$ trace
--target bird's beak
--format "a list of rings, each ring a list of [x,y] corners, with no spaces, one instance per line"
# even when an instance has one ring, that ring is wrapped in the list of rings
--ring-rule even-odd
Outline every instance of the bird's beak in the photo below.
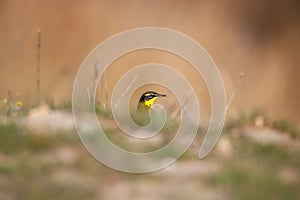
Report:
[[[159,99],[160,97],[164,97],[168,95],[162,94],[158,94]]]

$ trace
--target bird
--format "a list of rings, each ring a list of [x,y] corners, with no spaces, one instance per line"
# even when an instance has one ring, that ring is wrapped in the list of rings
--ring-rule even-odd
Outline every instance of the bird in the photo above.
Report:
[[[164,94],[160,94],[156,92],[152,91],[149,91],[145,92],[140,96],[137,108],[137,113],[136,111],[135,118],[138,119],[134,121],[136,121],[141,125],[145,125],[149,123],[150,122],[149,111],[151,109],[152,109],[154,103],[157,99],[162,97],[166,97],[166,95]]]
[[[156,92],[150,91],[146,91],[148,92],[143,93],[140,98],[138,104],[138,110],[141,110],[142,111],[151,109],[154,103],[157,99],[162,97],[166,97],[166,95],[164,94],[160,94]]]

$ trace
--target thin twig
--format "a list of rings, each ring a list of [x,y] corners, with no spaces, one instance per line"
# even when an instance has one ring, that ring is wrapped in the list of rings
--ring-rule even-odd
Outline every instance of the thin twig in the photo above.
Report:
[[[121,97],[120,97],[115,105],[114,109],[116,109],[119,104],[120,103],[122,99],[128,91],[132,86],[135,81],[137,80],[138,76],[135,76],[135,77],[128,86],[123,92],[121,95]]]
[[[192,89],[189,93],[188,97],[187,98],[184,102],[182,106],[181,105],[180,110],[179,108],[176,114],[175,117],[178,117],[180,113],[184,111],[186,109],[187,105],[189,102],[192,96],[193,92],[193,91]]]
[[[225,108],[225,113],[227,113],[227,111],[229,108],[233,100],[233,99],[235,96],[241,84],[244,77],[244,73],[242,72],[241,72],[239,77],[238,82],[234,90],[234,91],[231,96]]]
[[[13,102],[14,100],[11,90],[9,88],[8,93],[8,102]]]
[[[104,96],[105,100],[104,98],[104,104],[103,105],[104,109],[106,109],[108,105],[108,93],[107,78],[107,73],[109,72],[104,72]]]
[[[91,89],[87,88],[87,93],[89,102],[91,107],[93,106],[92,98],[91,97],[90,90]]]
[[[97,60],[94,66],[93,80],[91,85],[88,89],[87,87],[89,97],[89,101],[92,106],[94,104],[94,100],[95,98],[92,92],[95,92],[96,93],[97,84],[97,80],[99,75],[100,56],[97,56]]]

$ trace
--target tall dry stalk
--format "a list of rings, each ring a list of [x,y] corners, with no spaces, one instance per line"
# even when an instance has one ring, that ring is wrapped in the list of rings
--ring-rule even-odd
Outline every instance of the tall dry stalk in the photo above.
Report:
[[[100,64],[101,64],[100,56],[97,56],[97,60],[94,66],[93,76],[93,80],[91,86],[88,88],[87,89],[88,94],[89,98],[89,101],[92,109],[94,107],[97,91],[97,83],[98,83],[97,81],[99,77]]]
[[[100,86],[101,89],[99,89],[105,93],[101,93],[105,96],[103,96],[103,100],[101,104],[102,108],[107,109],[108,107],[108,97],[109,99],[107,80],[107,71],[104,71],[102,80],[103,82]],[[99,77],[100,69],[101,66],[106,66],[102,58],[102,61],[100,55],[97,56],[97,61],[95,65],[94,66],[94,79],[92,87],[92,88],[94,92],[97,88],[97,81]],[[93,101],[92,103],[94,103]]]
[[[106,109],[107,109],[108,105],[109,97],[108,91],[107,78],[108,74],[107,76],[107,72],[105,72],[104,75],[104,99],[103,108]]]
[[[230,97],[230,98],[227,104],[226,103],[225,114],[226,114],[236,94],[244,78],[244,74],[245,75],[242,71],[239,76],[239,78],[236,86],[231,96]]]
[[[41,70],[41,44],[42,46],[41,41],[41,30],[39,29],[36,30],[37,36],[36,45],[37,49],[37,53],[36,58],[37,62],[36,71],[36,92],[38,101],[40,104],[41,98],[41,91],[40,87],[41,83],[41,78],[40,74]]]

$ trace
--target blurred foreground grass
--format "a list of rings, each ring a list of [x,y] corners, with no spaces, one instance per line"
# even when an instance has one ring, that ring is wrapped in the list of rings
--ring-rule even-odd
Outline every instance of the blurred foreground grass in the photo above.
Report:
[[[299,199],[300,195],[299,186],[300,188],[299,173],[300,161],[299,156],[300,150],[298,146],[296,150],[289,147],[271,144],[263,145],[254,143],[243,137],[234,140],[234,148],[237,153],[234,159],[227,160],[222,163],[223,166],[221,171],[214,175],[210,180],[212,184],[221,187],[226,187],[234,199],[280,199]]]
[[[235,199],[286,199],[293,200],[300,199],[300,176],[299,172],[300,166],[300,143],[298,138],[286,132],[294,129],[289,127],[281,128],[274,126],[279,135],[289,135],[290,139],[283,143],[262,143],[250,139],[247,135],[247,131],[251,133],[258,130],[251,128],[251,116],[249,120],[242,119],[228,124],[218,144],[211,154],[203,160],[197,160],[197,154],[200,147],[200,136],[193,145],[176,164],[164,170],[149,174],[135,175],[120,173],[105,167],[93,158],[83,147],[75,131],[46,134],[36,134],[15,123],[0,124],[0,199],[27,199],[34,200],[43,199],[47,200],[54,199],[114,199],[118,198],[125,199]],[[255,133],[253,135],[267,134],[267,133]],[[264,132],[265,128],[260,129]]]

